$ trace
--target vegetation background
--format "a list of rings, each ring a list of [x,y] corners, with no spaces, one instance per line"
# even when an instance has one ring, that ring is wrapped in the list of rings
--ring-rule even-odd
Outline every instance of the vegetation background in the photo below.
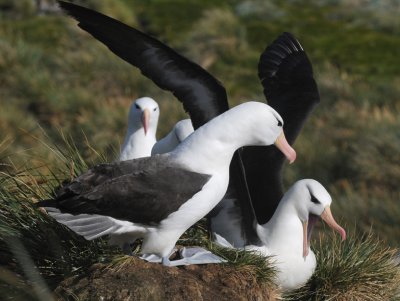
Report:
[[[285,187],[302,178],[313,178],[324,184],[334,197],[333,211],[341,222],[361,233],[370,230],[393,247],[400,247],[400,79],[399,75],[400,57],[400,0],[328,0],[318,1],[296,0],[190,0],[80,0],[75,2],[100,11],[154,36],[207,69],[225,85],[231,106],[250,100],[265,101],[257,74],[257,65],[260,53],[283,31],[292,32],[301,42],[313,64],[316,79],[320,90],[321,102],[311,116],[295,145],[298,155],[295,165],[285,168]],[[77,27],[76,22],[59,11],[53,0],[0,0],[0,171],[21,170],[28,167],[45,168],[59,164],[58,158],[42,141],[50,141],[62,148],[64,141],[63,135],[71,138],[86,160],[95,163],[98,158],[93,148],[104,154],[108,160],[114,160],[125,134],[128,108],[133,100],[142,96],[151,96],[159,102],[161,110],[158,136],[163,137],[177,121],[187,116],[172,94],[162,91],[137,70],[114,55],[104,46]]]

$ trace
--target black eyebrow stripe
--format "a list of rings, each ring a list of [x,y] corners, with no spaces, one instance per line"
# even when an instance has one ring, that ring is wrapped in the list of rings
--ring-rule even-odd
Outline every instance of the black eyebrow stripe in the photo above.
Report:
[[[316,204],[321,204],[321,203],[312,193],[311,195],[311,201]]]

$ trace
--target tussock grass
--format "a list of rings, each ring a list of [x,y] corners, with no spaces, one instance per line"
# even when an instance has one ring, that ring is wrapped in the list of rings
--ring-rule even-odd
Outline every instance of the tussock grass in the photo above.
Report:
[[[8,171],[0,172],[0,265],[11,274],[15,272],[16,278],[20,281],[19,285],[23,287],[27,283],[34,283],[29,274],[23,259],[27,262],[32,262],[33,269],[37,269],[50,287],[54,287],[61,280],[70,275],[84,273],[86,268],[96,262],[101,262],[116,253],[116,249],[110,248],[104,240],[88,241],[74,233],[34,206],[37,200],[51,197],[53,190],[64,180],[73,177],[87,168],[87,164],[71,141],[63,135],[64,145],[54,145],[50,143],[43,142],[60,161],[58,169],[52,170],[47,166],[47,173],[43,173],[44,165],[40,168],[24,168],[20,169],[16,166],[12,166]],[[10,281],[0,280],[3,284],[2,289],[8,288],[13,279],[9,277]]]
[[[339,236],[332,234],[324,234],[320,236],[318,240],[314,242],[314,250],[316,254],[318,264],[315,273],[305,286],[285,296],[285,300],[326,300],[345,301],[400,300],[400,267],[398,259],[398,250],[387,247],[385,243],[373,236],[372,232],[367,233],[361,237],[353,231],[348,237],[345,242],[341,242]]]
[[[257,280],[257,281],[266,283],[269,286],[273,288],[276,270],[272,264],[270,258],[261,256],[255,252],[241,250],[221,247],[210,240],[205,226],[206,220],[202,220],[196,224],[185,232],[185,233],[176,244],[190,246],[201,246],[209,250],[227,261],[227,265],[235,267],[238,271],[251,273]]]

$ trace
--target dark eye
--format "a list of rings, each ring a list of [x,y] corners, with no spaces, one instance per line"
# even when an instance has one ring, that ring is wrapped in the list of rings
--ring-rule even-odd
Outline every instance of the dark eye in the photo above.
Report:
[[[156,111],[157,109],[158,108],[154,108],[153,111]]]
[[[281,127],[282,127],[282,123],[279,119],[278,121],[278,126]]]
[[[312,202],[316,204],[321,204],[321,202],[315,197],[313,196],[315,195],[311,195],[311,202]]]
[[[140,109],[140,106],[139,105],[135,103],[135,107],[136,109]]]

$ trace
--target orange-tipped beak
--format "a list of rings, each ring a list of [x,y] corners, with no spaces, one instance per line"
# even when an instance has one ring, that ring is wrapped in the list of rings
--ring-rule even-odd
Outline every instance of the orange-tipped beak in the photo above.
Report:
[[[290,146],[285,137],[283,130],[282,131],[281,133],[278,137],[275,142],[276,147],[284,154],[289,161],[290,164],[294,162],[296,158],[296,153],[294,149]]]
[[[305,258],[309,254],[310,240],[311,234],[314,226],[316,222],[316,218],[313,218],[310,223],[310,225],[308,220],[302,222],[303,224],[303,257]],[[338,225],[334,219],[329,206],[327,206],[324,210],[320,217],[333,229],[338,232],[341,236],[343,242],[346,238],[346,231],[339,225]]]
[[[346,232],[341,226],[337,224],[332,214],[329,206],[327,207],[326,207],[321,215],[321,217],[332,229],[336,231],[341,235],[342,239],[342,241],[346,240]]]
[[[150,111],[147,109],[145,109],[142,114],[142,122],[145,134],[146,135],[148,130],[149,124],[150,115]]]

